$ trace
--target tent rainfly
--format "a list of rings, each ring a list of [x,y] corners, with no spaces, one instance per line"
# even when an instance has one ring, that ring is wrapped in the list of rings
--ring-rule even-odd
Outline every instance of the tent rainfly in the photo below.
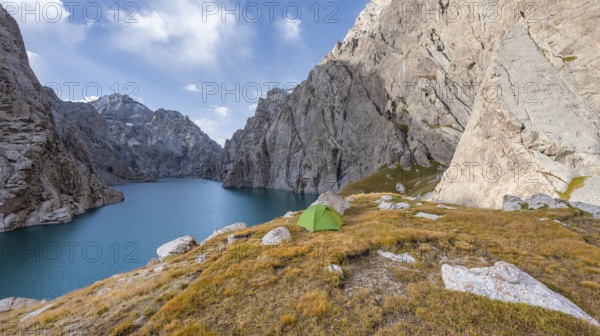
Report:
[[[307,208],[302,214],[297,221],[297,225],[301,226],[312,232],[324,231],[339,230],[344,223],[342,217],[337,211],[326,205],[318,205]]]

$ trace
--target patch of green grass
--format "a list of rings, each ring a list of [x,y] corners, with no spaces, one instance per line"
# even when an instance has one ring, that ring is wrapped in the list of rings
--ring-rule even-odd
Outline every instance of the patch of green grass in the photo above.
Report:
[[[584,187],[585,185],[585,181],[590,177],[584,176],[580,176],[572,179],[567,188],[564,192],[560,193],[559,192],[559,197],[564,200],[568,201],[571,197],[573,192]]]
[[[405,170],[398,165],[394,168],[384,166],[378,171],[362,180],[351,182],[340,191],[340,195],[348,196],[353,194],[378,192],[383,193],[387,192],[396,193],[396,184],[400,183],[405,187],[407,195],[416,196],[425,194],[434,190],[441,178],[443,173],[442,165],[432,160],[430,167],[414,166],[410,170]]]
[[[562,58],[563,62],[572,62],[576,60],[577,58],[577,56],[567,56]]]

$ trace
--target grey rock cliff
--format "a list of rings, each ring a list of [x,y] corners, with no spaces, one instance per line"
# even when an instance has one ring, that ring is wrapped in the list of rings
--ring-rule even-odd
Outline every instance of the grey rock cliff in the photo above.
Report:
[[[600,76],[599,44],[596,36],[600,35],[600,27],[596,24],[600,18],[600,3],[587,1],[546,1],[538,3],[537,23],[520,22],[506,26],[495,45],[492,58],[474,105],[472,117],[455,153],[452,176],[445,177],[435,191],[437,199],[447,202],[490,208],[502,208],[504,194],[526,198],[542,193],[555,198],[565,191],[574,178],[582,176],[600,176],[600,97],[597,93]],[[581,201],[600,205],[599,188],[585,188],[585,193],[573,193],[568,201]]]
[[[478,16],[469,19],[464,17],[450,24],[444,20],[448,2],[431,2],[431,6],[437,9],[437,18],[423,18],[422,8],[415,8],[414,13],[404,13],[407,2],[399,0],[373,0],[361,14],[345,38],[310,73],[308,79],[291,92],[275,90],[259,102],[255,117],[249,119],[244,130],[238,131],[226,145],[221,158],[224,187],[264,187],[309,192],[337,191],[347,183],[371,174],[384,164],[399,163],[405,168],[415,165],[428,166],[434,160],[446,165],[450,163],[459,140],[469,120],[478,86],[490,62],[490,56],[496,38],[504,26],[502,22],[488,23]]]
[[[4,9],[0,9],[0,231],[6,231],[32,225],[63,223],[71,221],[74,215],[82,213],[88,209],[120,201],[124,198],[121,193],[107,187],[99,178],[87,152],[76,139],[62,132],[61,128],[68,129],[73,126],[68,123],[63,124],[64,114],[53,102],[52,97],[48,97],[45,91],[30,68],[24,44],[17,23]]]
[[[218,178],[216,159],[221,147],[204,133],[187,117],[178,112],[161,109],[153,112],[144,105],[128,96],[114,94],[89,103],[62,103],[69,116],[84,133],[83,141],[93,158],[104,180],[110,183],[128,181],[146,181],[169,176],[198,176],[211,179]]]

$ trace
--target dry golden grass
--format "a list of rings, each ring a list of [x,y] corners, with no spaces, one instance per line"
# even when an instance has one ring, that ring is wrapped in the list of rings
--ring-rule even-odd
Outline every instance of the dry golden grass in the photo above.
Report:
[[[439,270],[443,263],[461,264],[470,267],[488,266],[499,260],[513,263],[554,290],[570,299],[596,319],[600,319],[600,222],[573,209],[528,211],[513,213],[459,207],[455,210],[438,209],[435,204],[414,205],[407,211],[380,211],[373,202],[382,195],[357,195],[352,209],[345,215],[346,225],[339,231],[312,234],[282,218],[242,231],[250,237],[224,249],[220,245],[226,237],[219,237],[185,255],[167,259],[165,271],[137,277],[152,266],[110,279],[55,300],[55,307],[24,326],[38,325],[55,331],[76,323],[85,334],[184,335],[521,335],[600,335],[600,331],[587,323],[564,314],[519,304],[510,304],[444,289]],[[268,231],[280,226],[287,226],[293,237],[279,246],[262,246],[259,241]],[[398,253],[409,252],[419,261],[411,265],[383,263],[375,253],[379,248]],[[16,322],[24,313],[38,307],[0,315],[0,322]],[[412,217],[418,210],[444,216],[436,221]],[[342,265],[345,274],[344,278],[325,270],[330,263]],[[203,265],[193,262],[200,253],[207,253],[210,257]],[[540,222],[540,218],[557,219],[569,225],[565,227],[551,220]],[[101,288],[113,288],[101,297],[96,294]],[[135,278],[132,284],[119,278]]]

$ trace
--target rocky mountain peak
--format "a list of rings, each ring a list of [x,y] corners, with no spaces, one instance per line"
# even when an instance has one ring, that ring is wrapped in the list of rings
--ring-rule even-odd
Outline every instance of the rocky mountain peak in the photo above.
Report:
[[[109,188],[100,181],[89,154],[78,140],[78,130],[66,116],[53,95],[42,87],[30,68],[24,44],[16,21],[0,6],[0,130],[0,210],[0,231],[6,231],[32,225],[62,223],[71,221],[74,215],[80,214],[88,209],[120,201],[124,198],[121,193]]]

